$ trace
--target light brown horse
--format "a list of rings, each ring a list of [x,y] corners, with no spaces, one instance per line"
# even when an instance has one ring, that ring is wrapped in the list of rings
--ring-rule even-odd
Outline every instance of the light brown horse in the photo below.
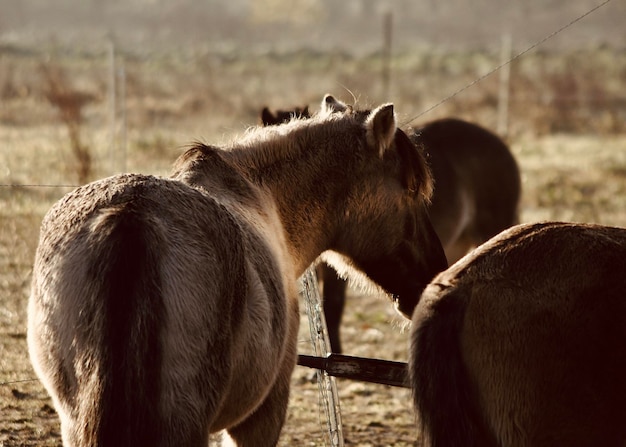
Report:
[[[83,186],[65,196],[45,215],[34,267],[28,318],[28,342],[32,362],[60,416],[63,441],[66,446],[207,446],[209,433],[225,430],[223,441],[240,446],[275,446],[286,416],[290,376],[295,365],[298,324],[298,278],[323,250],[336,249],[352,257],[350,262],[390,293],[403,313],[410,315],[424,286],[447,265],[443,250],[427,216],[426,205],[432,187],[427,164],[402,131],[397,129],[393,105],[384,105],[365,115],[350,111],[335,114],[326,106],[335,100],[328,95],[318,116],[271,128],[256,128],[223,149],[197,143],[176,161],[171,179],[126,173]]]
[[[505,229],[518,223],[518,208],[521,192],[521,183],[519,171],[516,161],[506,144],[495,134],[476,124],[453,118],[444,118],[427,123],[408,133],[413,143],[424,150],[434,178],[434,191],[429,211],[430,218],[441,241],[450,264],[455,262],[469,251]],[[333,352],[341,352],[340,327],[346,296],[346,281],[337,275],[334,269],[322,263],[317,272],[323,283],[322,290],[325,316]],[[295,116],[308,116],[308,108],[297,108],[291,111],[278,110],[274,115],[265,107],[261,115],[262,122],[266,125],[276,124],[290,120]],[[333,110],[346,110],[348,106],[336,100]]]
[[[415,404],[427,446],[526,447],[585,446],[620,447],[626,446],[626,229],[587,224],[540,223],[516,226],[491,239],[434,279],[424,292],[413,316],[410,364]]]

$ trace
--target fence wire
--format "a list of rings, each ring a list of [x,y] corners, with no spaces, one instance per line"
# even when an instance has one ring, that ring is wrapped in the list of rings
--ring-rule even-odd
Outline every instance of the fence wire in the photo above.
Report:
[[[405,126],[450,100],[459,94],[475,85],[511,63],[555,36],[596,11],[610,2],[612,0],[606,0],[601,3],[593,7],[575,18],[568,23],[557,29],[531,45],[506,61],[492,69],[483,75],[477,78],[472,81],[423,111],[404,122],[400,125]]]

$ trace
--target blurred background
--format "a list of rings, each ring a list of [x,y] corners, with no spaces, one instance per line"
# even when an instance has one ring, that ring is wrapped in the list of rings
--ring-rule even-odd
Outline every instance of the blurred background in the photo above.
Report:
[[[410,1],[406,0],[291,0],[135,0],[123,1],[81,0],[0,0],[0,124],[46,118],[41,110],[25,112],[16,105],[26,99],[50,101],[50,89],[80,94],[81,112],[87,119],[98,109],[111,119],[123,109],[128,126],[123,132],[147,125],[168,126],[172,119],[182,118],[188,125],[198,116],[204,117],[203,136],[212,137],[245,123],[255,123],[259,106],[288,107],[316,102],[327,92],[367,106],[384,101],[393,101],[408,119],[430,110],[420,121],[451,114],[472,118],[507,135],[526,131],[544,134],[556,131],[622,132],[625,119],[624,64],[626,3],[612,0],[541,44],[501,70],[431,110],[434,105],[603,3],[599,0],[547,1],[538,0],[502,2],[493,0]]]
[[[83,50],[98,48],[104,39],[114,37],[127,48],[142,52],[164,50],[203,49],[208,50],[246,48],[252,51],[292,51],[305,48],[317,51],[339,50],[361,55],[380,49],[381,17],[387,13],[393,13],[395,46],[402,50],[420,48],[474,49],[498,49],[501,33],[512,34],[520,47],[528,46],[600,4],[603,0],[515,0],[504,2],[493,0],[188,0],[1,0],[2,16],[0,20],[0,34],[5,43],[22,43],[40,45],[51,40]],[[624,48],[626,37],[623,28],[626,5],[619,1],[613,1],[595,12],[580,25],[544,45],[544,49],[568,49],[608,44],[617,48]]]
[[[564,162],[587,168],[601,158],[626,128],[626,3],[618,0],[520,0],[504,2],[493,0],[341,0],[123,0],[0,0],[0,176],[6,184],[78,184],[123,170],[167,174],[172,161],[186,144],[197,139],[217,144],[231,139],[259,121],[260,108],[287,109],[309,105],[314,112],[325,92],[365,108],[392,100],[403,127],[418,126],[439,117],[454,116],[486,126],[507,140],[530,176],[536,169],[541,178],[528,182],[525,209],[531,221],[537,218],[600,219],[595,215],[554,212],[560,205],[541,210],[546,189],[572,179],[560,174]],[[597,199],[586,192],[597,188],[581,187],[585,200]],[[619,158],[623,150],[610,152]]]

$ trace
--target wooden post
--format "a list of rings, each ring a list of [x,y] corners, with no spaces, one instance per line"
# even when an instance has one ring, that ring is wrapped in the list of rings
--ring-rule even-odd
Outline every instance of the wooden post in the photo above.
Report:
[[[500,70],[499,86],[498,105],[497,132],[501,137],[506,139],[508,136],[508,120],[510,81],[510,73],[512,45],[512,39],[511,34],[507,33],[502,35],[501,42],[501,47],[500,62],[503,66]]]
[[[320,357],[299,354],[298,359],[298,365],[322,370],[334,377],[340,377],[354,380],[400,387],[410,388],[407,363],[378,359],[348,356],[339,354],[332,353],[324,357]]]
[[[126,81],[125,68],[122,62],[119,69],[119,75],[121,107],[121,172],[127,172],[127,134],[126,111]]]
[[[115,47],[112,38],[109,42],[108,50],[109,70],[109,90],[108,94],[109,110],[109,150],[111,174],[116,173],[116,166],[115,157],[116,147],[115,149],[116,141],[116,80],[115,57]]]
[[[383,37],[382,60],[383,67],[382,68],[382,93],[383,95],[382,102],[390,101],[391,64],[392,43],[393,25],[393,16],[391,11],[387,11],[383,17]]]

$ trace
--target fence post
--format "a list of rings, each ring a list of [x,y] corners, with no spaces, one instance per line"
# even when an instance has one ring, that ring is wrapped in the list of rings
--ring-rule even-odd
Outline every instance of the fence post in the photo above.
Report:
[[[111,175],[116,173],[115,153],[116,151],[115,144],[116,146],[116,80],[115,57],[115,47],[113,39],[110,38],[108,48],[109,76],[109,89],[108,93],[109,111],[109,149],[110,165]]]
[[[511,53],[512,51],[512,38],[510,33],[504,33],[501,38],[501,45],[500,62],[503,66],[500,70],[498,104],[497,131],[500,136],[504,138],[508,138],[508,121],[510,82]]]
[[[393,26],[393,16],[391,11],[387,11],[383,17],[383,32],[382,65],[382,79],[383,101],[389,101],[390,99],[391,64],[392,42]]]
[[[120,98],[121,102],[120,106],[121,108],[121,139],[120,143],[121,147],[121,172],[127,172],[127,130],[126,107],[126,76],[124,63],[122,62],[119,69]]]

